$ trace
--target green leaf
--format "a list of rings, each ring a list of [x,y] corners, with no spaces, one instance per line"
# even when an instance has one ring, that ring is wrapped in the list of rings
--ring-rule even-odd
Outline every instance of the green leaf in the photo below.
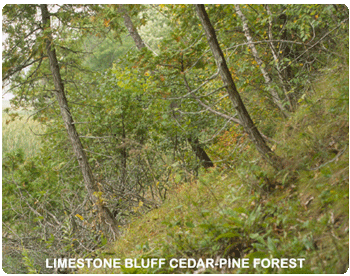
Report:
[[[237,233],[223,233],[216,237],[215,241],[216,241],[223,238],[229,238],[240,237],[241,235]]]
[[[45,218],[42,216],[40,216],[33,219],[35,220],[32,221],[36,222],[41,220]]]
[[[276,248],[274,240],[272,240],[269,236],[267,240],[267,245],[269,249],[273,252],[277,251],[276,250]]]
[[[106,238],[102,236],[101,239],[101,245],[103,246],[107,244],[107,238]]]
[[[261,235],[257,233],[252,233],[254,234],[250,234],[250,238],[257,241],[262,244],[265,245],[266,245],[266,243]]]

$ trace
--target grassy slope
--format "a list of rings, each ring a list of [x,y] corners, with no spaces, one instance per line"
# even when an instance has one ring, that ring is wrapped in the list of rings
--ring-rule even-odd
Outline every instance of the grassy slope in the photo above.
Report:
[[[208,270],[205,272],[248,273],[344,273],[348,267],[349,204],[348,151],[348,68],[329,70],[318,82],[314,82],[313,92],[301,101],[299,109],[289,120],[279,126],[273,138],[276,142],[276,152],[287,160],[288,168],[277,173],[260,162],[250,162],[246,160],[259,160],[258,156],[252,148],[248,150],[232,171],[216,168],[200,174],[199,180],[184,184],[172,191],[163,206],[134,221],[128,228],[123,237],[98,257],[111,258],[197,258],[237,257],[264,258],[306,258],[305,267],[301,269],[229,269],[222,271]],[[104,270],[98,269],[87,271],[91,273],[186,273],[187,269],[173,270],[166,266],[161,269],[138,269]],[[195,268],[187,272],[195,272]]]

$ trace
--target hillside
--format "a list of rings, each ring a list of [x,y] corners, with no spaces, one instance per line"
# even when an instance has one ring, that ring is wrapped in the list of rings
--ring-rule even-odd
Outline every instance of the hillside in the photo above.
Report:
[[[177,184],[162,206],[133,221],[118,241],[94,256],[102,258],[152,258],[192,258],[196,259],[205,258],[305,258],[304,268],[284,269],[273,268],[209,269],[175,269],[165,265],[161,268],[129,268],[82,271],[92,273],[267,273],[344,273],[348,270],[349,234],[349,194],[348,105],[349,101],[348,86],[348,67],[334,67],[327,70],[313,82],[314,89],[310,96],[304,98],[296,113],[278,129],[273,138],[278,154],[288,159],[288,168],[277,172],[263,165],[254,151],[250,150],[239,157],[233,169],[215,168],[201,171],[198,180]]]

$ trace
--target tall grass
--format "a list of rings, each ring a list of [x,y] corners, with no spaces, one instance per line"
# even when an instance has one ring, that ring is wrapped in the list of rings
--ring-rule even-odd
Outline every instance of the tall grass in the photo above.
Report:
[[[2,116],[2,150],[3,156],[7,153],[14,150],[21,148],[25,153],[26,157],[30,157],[34,155],[40,144],[40,138],[34,133],[40,133],[42,126],[38,123],[32,120],[31,119],[27,120],[28,116],[26,115],[17,117],[12,121],[10,115],[3,113]]]

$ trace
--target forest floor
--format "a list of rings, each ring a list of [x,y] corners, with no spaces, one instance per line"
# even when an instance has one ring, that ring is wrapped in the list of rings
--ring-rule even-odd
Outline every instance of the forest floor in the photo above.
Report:
[[[349,119],[349,68],[343,66],[329,69],[313,82],[311,92],[300,100],[298,109],[291,117],[278,127],[272,139],[277,142],[273,146],[277,155],[284,158],[286,165],[285,170],[277,171],[263,163],[253,147],[249,148],[237,161],[234,168],[217,167],[201,171],[197,179],[173,187],[162,206],[137,218],[127,227],[118,241],[97,253],[100,258],[134,258],[132,259],[164,258],[168,261],[173,258],[199,259],[211,258],[215,260],[219,258],[247,258],[251,261],[255,258],[305,258],[303,267],[289,268],[266,267],[232,268],[225,266],[204,269],[200,268],[172,268],[167,264],[161,267],[147,268],[128,268],[123,266],[119,269],[94,269],[79,271],[86,273],[344,273],[348,270],[349,250],[349,156],[348,141]]]

